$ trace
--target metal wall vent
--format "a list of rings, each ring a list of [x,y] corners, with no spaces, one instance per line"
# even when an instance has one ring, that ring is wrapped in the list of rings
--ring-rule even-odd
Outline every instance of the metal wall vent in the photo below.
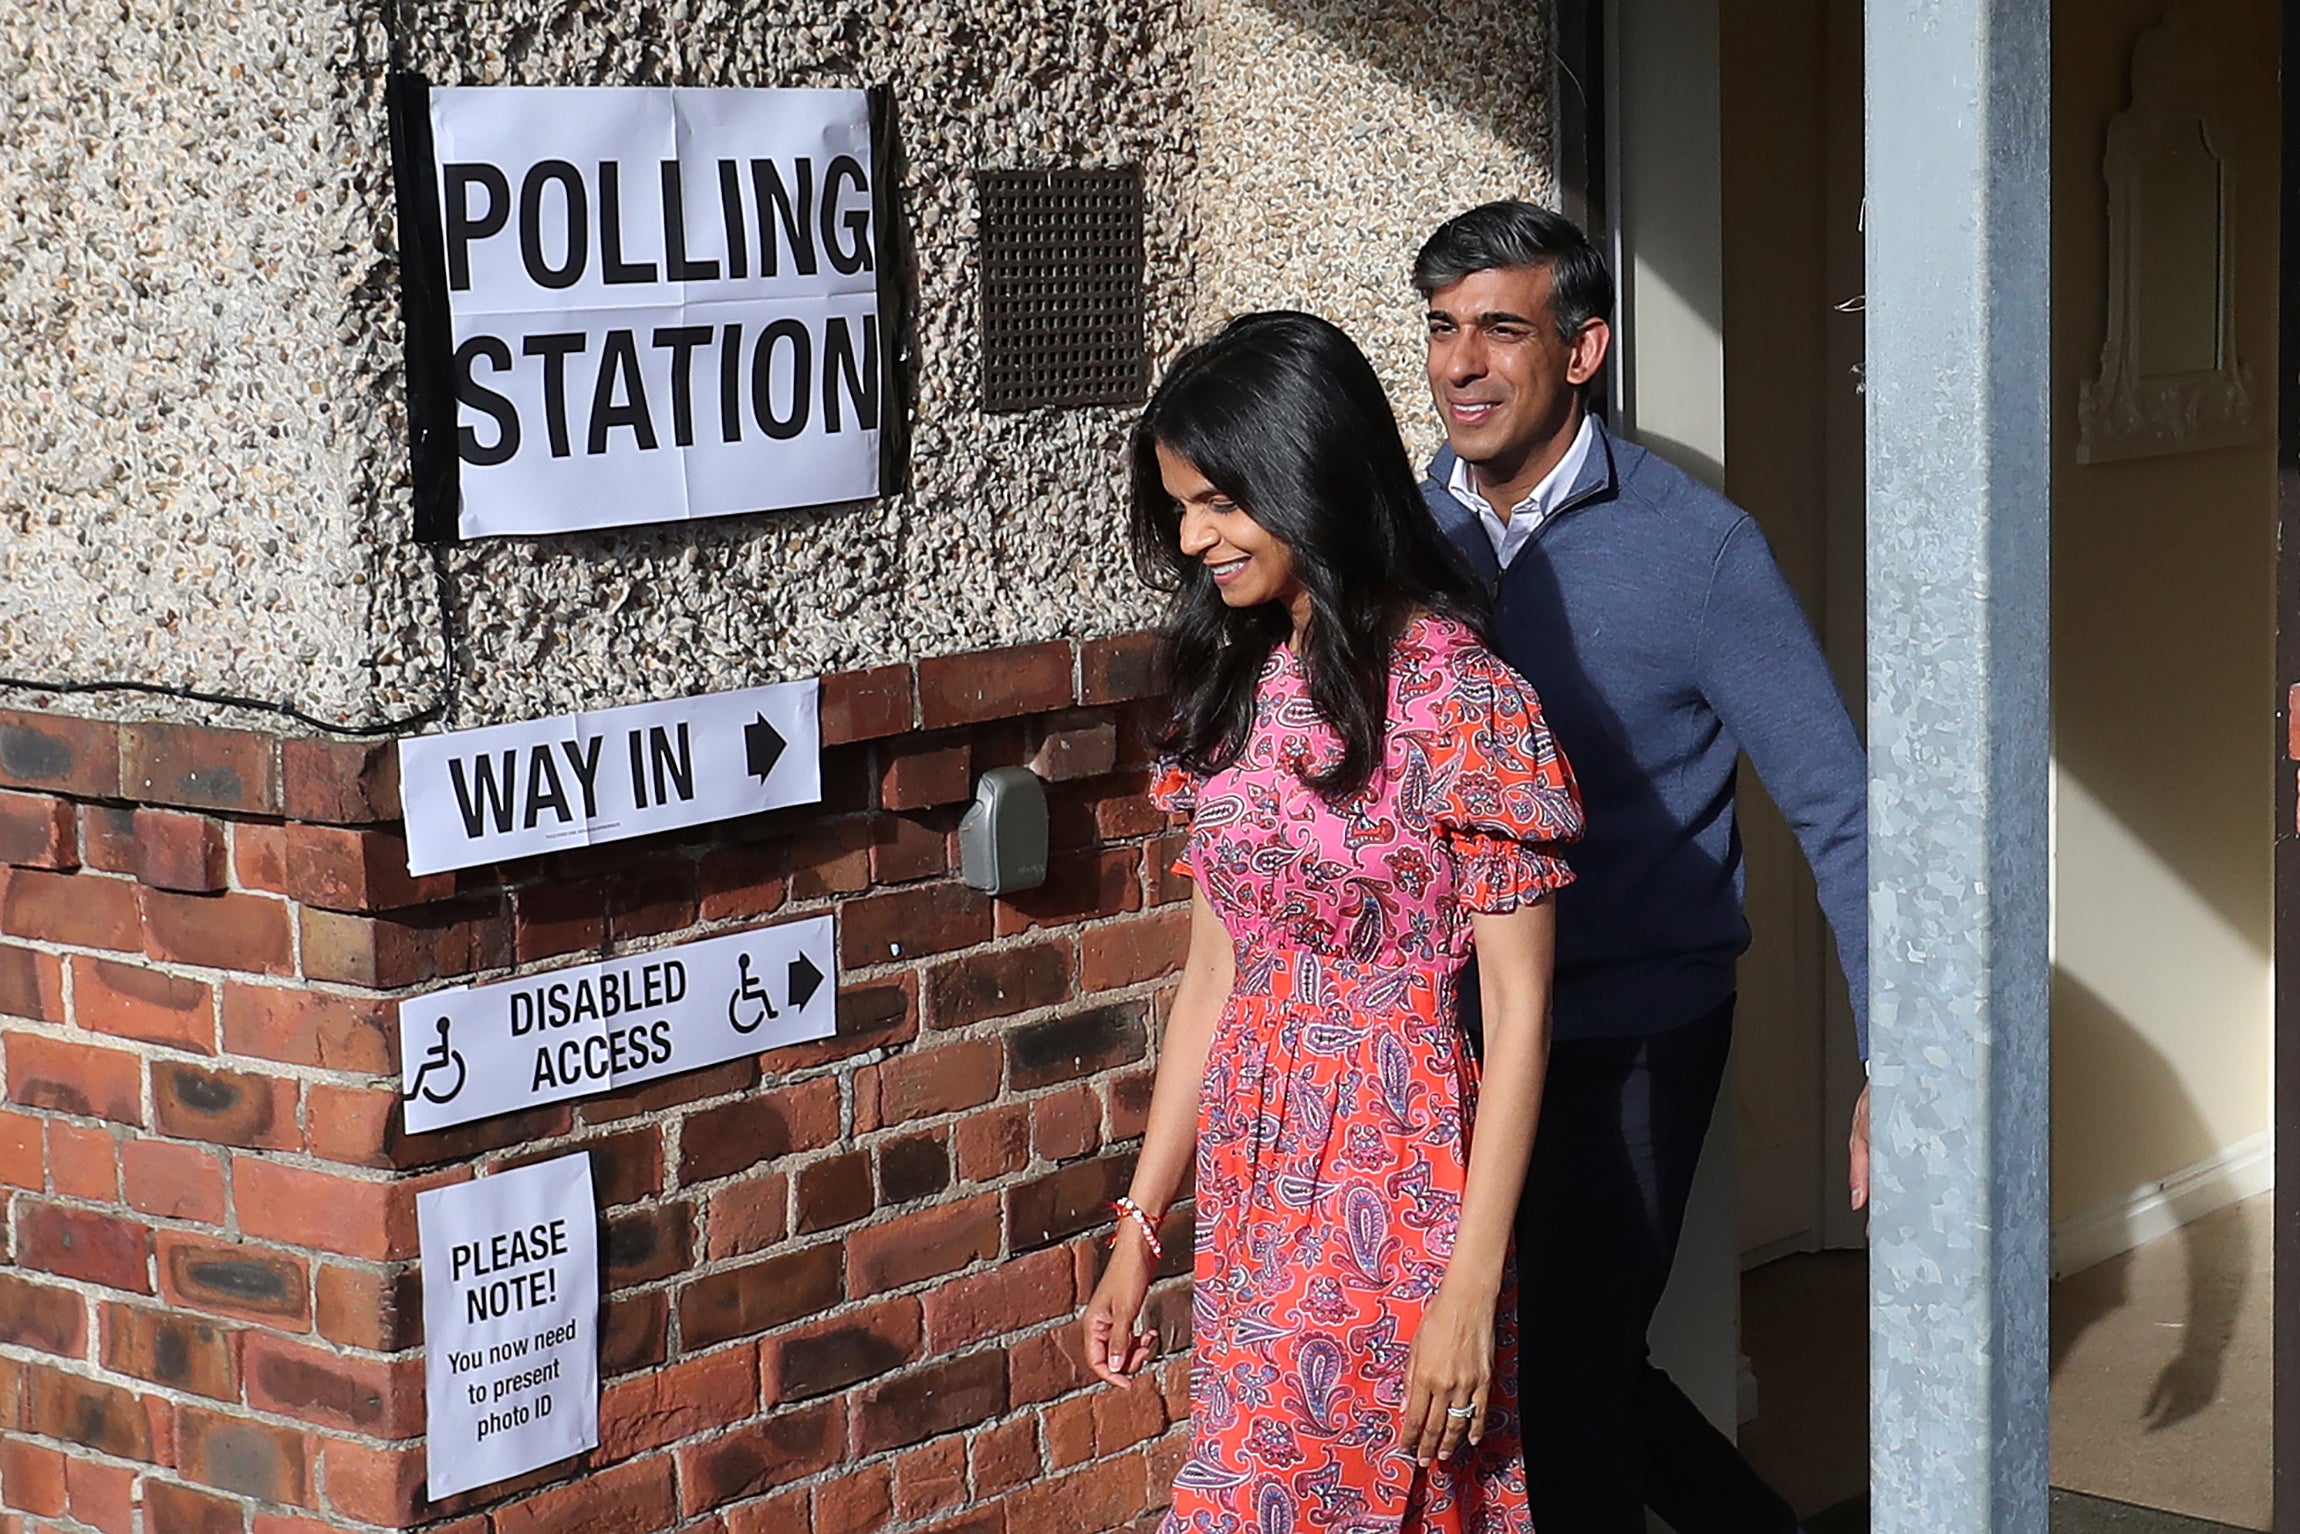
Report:
[[[1143,402],[1147,391],[1144,278],[1144,214],[1139,166],[1105,170],[982,171],[978,174],[983,409],[999,411],[1049,406],[1122,405]]]

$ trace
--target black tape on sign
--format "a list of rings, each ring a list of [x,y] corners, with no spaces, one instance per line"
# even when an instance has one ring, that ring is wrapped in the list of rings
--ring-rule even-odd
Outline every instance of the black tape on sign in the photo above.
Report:
[[[452,335],[433,143],[428,108],[429,81],[418,73],[394,70],[386,84],[398,227],[405,358],[405,386],[410,442],[415,538],[424,544],[458,542],[459,471]]]
[[[872,142],[873,192],[879,322],[885,342],[882,355],[885,406],[881,414],[879,496],[890,497],[907,489],[910,407],[913,399],[914,351],[911,322],[915,293],[915,271],[907,228],[901,218],[902,151],[892,88],[882,84],[868,88]]]

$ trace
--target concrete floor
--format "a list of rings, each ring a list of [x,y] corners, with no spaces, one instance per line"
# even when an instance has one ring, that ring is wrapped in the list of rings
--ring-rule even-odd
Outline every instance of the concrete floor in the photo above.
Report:
[[[2202,1534],[2220,1528],[2266,1530],[2270,1513],[2270,1207],[2265,1195],[2214,1214],[2164,1238],[2055,1284],[2053,1295],[2051,1450],[2055,1530],[2067,1534]],[[1742,1339],[1758,1378],[1760,1415],[1741,1430],[1744,1453],[1820,1533],[1865,1528],[1866,1434],[1865,1256],[1856,1251],[1785,1258],[1744,1276]]]
[[[2056,1487],[2051,1493],[2050,1534],[2240,1534],[2230,1526],[2088,1496]],[[1806,1534],[1869,1534],[1866,1499],[1861,1497],[1806,1519]]]

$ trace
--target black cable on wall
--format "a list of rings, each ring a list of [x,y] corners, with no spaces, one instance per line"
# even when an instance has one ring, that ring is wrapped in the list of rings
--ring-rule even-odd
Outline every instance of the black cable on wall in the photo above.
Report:
[[[374,724],[356,725],[322,718],[290,703],[166,684],[120,679],[78,681],[26,678],[0,674],[0,689],[67,695],[128,693],[273,714],[324,732],[355,738],[374,738],[401,734],[445,716],[455,695],[458,682],[452,621],[452,585],[445,546],[434,546],[431,551],[439,604],[444,669],[438,696],[433,702],[409,714]],[[384,0],[381,12],[389,49],[389,68],[396,71],[405,67],[404,33],[400,13],[403,0]]]

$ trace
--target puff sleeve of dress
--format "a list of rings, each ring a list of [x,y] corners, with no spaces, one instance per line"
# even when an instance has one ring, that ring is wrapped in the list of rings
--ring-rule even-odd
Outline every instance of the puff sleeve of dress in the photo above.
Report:
[[[1195,811],[1197,794],[1204,779],[1172,761],[1161,761],[1147,792],[1155,806],[1172,815],[1189,816]]]
[[[1154,805],[1170,814],[1187,818],[1194,815],[1199,791],[1205,781],[1202,777],[1171,761],[1162,761],[1146,793]],[[1197,876],[1193,865],[1195,836],[1187,836],[1181,850],[1169,868],[1170,873],[1195,880]]]
[[[1432,753],[1433,820],[1456,863],[1459,900],[1471,912],[1504,913],[1571,882],[1574,876],[1560,850],[1582,834],[1582,803],[1569,763],[1545,724],[1534,689],[1496,656],[1480,647],[1467,645],[1455,655],[1455,673],[1442,711],[1449,716]]]

